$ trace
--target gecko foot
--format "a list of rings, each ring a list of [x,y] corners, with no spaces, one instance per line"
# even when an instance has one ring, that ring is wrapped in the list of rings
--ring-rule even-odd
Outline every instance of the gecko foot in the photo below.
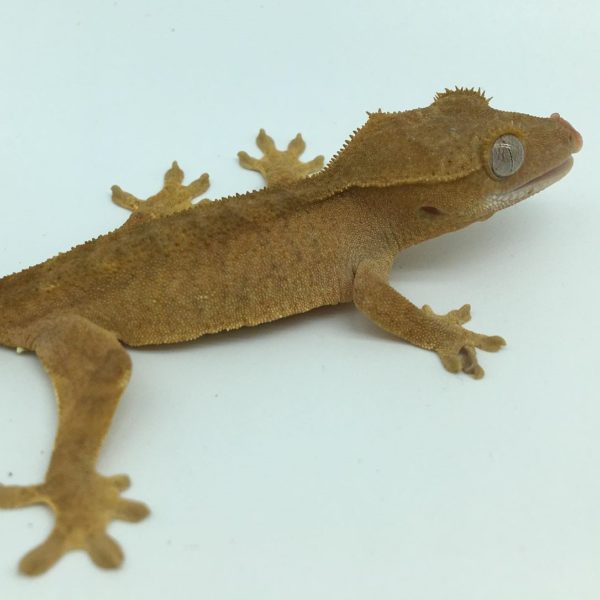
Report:
[[[117,542],[106,533],[106,527],[111,520],[117,519],[132,522],[140,521],[149,514],[148,508],[142,503],[122,498],[120,494],[131,485],[127,475],[107,477],[94,473],[79,473],[72,475],[62,473],[38,486],[0,486],[0,508],[14,508],[42,503],[47,505],[54,511],[56,519],[55,527],[46,540],[23,557],[19,566],[21,572],[28,575],[38,575],[44,573],[69,550],[80,549],[87,551],[94,563],[103,568],[116,568],[123,562],[123,553]]]
[[[437,315],[427,304],[421,308],[425,314],[445,324],[452,335],[450,341],[444,343],[439,347],[435,349],[441,360],[444,367],[449,371],[453,373],[463,372],[470,375],[476,379],[482,378],[485,373],[477,361],[476,349],[492,352],[497,351],[507,343],[501,336],[489,336],[473,332],[462,327],[462,325],[470,320],[470,305],[464,304],[461,308],[451,311],[445,315]]]
[[[304,152],[306,145],[300,133],[289,143],[287,149],[283,151],[277,149],[273,140],[262,128],[256,139],[257,146],[262,151],[264,156],[259,159],[250,156],[244,151],[237,152],[240,164],[243,168],[260,172],[265,180],[268,186],[288,183],[305,177],[321,169],[324,163],[324,157],[320,155],[307,162],[303,162],[299,160],[300,155]]]
[[[191,208],[193,199],[205,193],[209,187],[209,177],[207,173],[202,174],[199,178],[187,185],[183,185],[184,173],[175,160],[170,169],[165,173],[163,188],[156,194],[145,200],[140,199],[129,193],[122,190],[119,186],[115,185],[111,188],[113,202],[119,206],[130,210],[133,214],[131,218],[133,221],[144,219],[160,217]]]

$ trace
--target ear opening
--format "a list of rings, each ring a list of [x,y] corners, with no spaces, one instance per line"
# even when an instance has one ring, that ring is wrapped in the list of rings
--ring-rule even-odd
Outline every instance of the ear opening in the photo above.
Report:
[[[419,210],[420,212],[432,217],[441,216],[444,214],[441,210],[436,207],[432,206],[422,206]]]

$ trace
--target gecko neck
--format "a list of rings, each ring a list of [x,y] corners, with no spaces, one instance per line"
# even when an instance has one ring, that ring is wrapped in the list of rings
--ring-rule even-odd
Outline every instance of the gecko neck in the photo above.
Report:
[[[381,232],[385,232],[385,239],[394,241],[389,245],[395,253],[419,243],[463,228],[470,224],[471,220],[444,213],[434,207],[431,201],[432,191],[428,185],[406,185],[380,188],[354,188],[353,193],[364,207],[367,217],[366,222],[376,220]]]

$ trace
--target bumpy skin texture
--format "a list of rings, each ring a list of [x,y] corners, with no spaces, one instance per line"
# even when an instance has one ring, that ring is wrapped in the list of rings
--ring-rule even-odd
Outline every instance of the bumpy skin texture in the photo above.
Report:
[[[240,151],[240,165],[261,172],[268,184],[268,188],[219,200],[191,203],[209,187],[206,173],[187,186],[176,162],[166,174],[164,188],[145,202],[114,185],[113,200],[133,213],[121,228],[0,281],[0,344],[36,351],[53,381],[60,410],[59,429],[45,483],[33,486],[0,486],[0,507],[9,508],[46,502],[56,513],[56,527],[48,539],[20,562],[22,573],[42,574],[69,549],[85,549],[100,567],[116,567],[122,562],[122,550],[104,531],[109,520],[117,518],[136,522],[148,513],[145,505],[119,497],[128,484],[127,476],[103,477],[95,469],[97,455],[130,372],[129,358],[121,343],[134,346],[183,342],[210,333],[263,323],[325,305],[352,302],[379,327],[417,346],[437,352],[447,370],[483,377],[475,349],[496,351],[504,344],[503,338],[475,333],[462,327],[471,318],[468,304],[445,315],[436,315],[427,305],[420,309],[387,284],[387,276],[395,255],[404,248],[490,217],[496,211],[532,195],[565,175],[572,164],[571,154],[581,149],[581,136],[557,114],[544,118],[494,110],[480,91],[459,89],[438,94],[430,107],[399,113],[374,112],[324,169],[308,178],[324,164],[320,156],[306,163],[299,160],[305,146],[300,134],[281,152],[262,129],[256,141],[264,156],[258,160]],[[493,143],[506,134],[519,138],[526,157],[510,176],[497,177],[491,158]],[[513,164],[515,157],[506,148],[503,156]]]

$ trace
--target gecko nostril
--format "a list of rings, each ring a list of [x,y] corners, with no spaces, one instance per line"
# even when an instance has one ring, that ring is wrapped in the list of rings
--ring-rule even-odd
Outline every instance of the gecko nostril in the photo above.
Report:
[[[550,118],[557,121],[569,131],[569,137],[568,137],[573,153],[580,151],[583,145],[583,140],[581,134],[566,120],[561,117],[559,113],[552,113]]]

